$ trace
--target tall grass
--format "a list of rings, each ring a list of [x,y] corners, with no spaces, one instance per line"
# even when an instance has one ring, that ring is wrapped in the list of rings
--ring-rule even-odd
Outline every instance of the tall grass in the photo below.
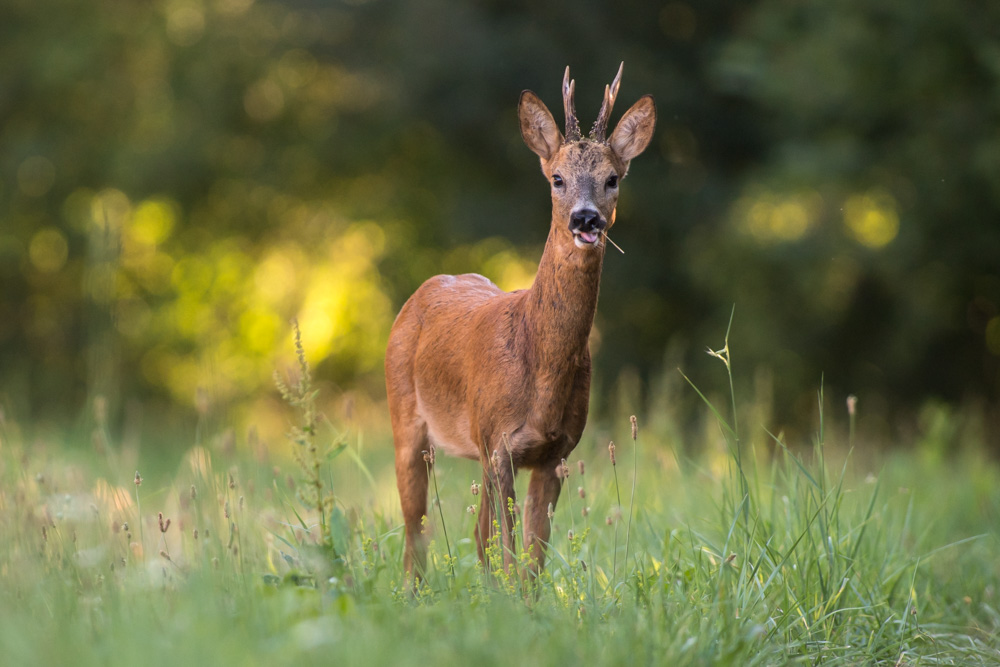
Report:
[[[477,516],[467,511],[478,489],[467,486],[476,464],[440,458],[436,461],[427,576],[414,592],[402,571],[402,531],[397,507],[342,493],[348,479],[360,476],[391,485],[391,444],[383,441],[362,460],[347,433],[319,416],[301,343],[299,376],[280,385],[298,415],[283,450],[266,460],[194,446],[174,469],[153,469],[140,458],[142,487],[132,485],[125,455],[94,456],[60,443],[28,446],[8,424],[0,431],[0,652],[6,664],[232,664],[554,662],[690,664],[996,664],[1000,659],[997,560],[1000,472],[973,446],[951,462],[922,463],[919,456],[892,453],[858,462],[851,414],[829,414],[822,387],[817,394],[820,418],[811,447],[769,434],[766,448],[741,430],[727,333],[725,347],[712,353],[723,362],[732,389],[723,403],[701,395],[728,454],[713,459],[711,437],[698,445],[705,455],[668,468],[661,463],[664,435],[624,419],[608,428],[618,442],[633,441],[633,472],[621,475],[604,442],[585,441],[575,455],[586,466],[566,465],[544,573],[534,580],[519,575],[529,559],[516,540],[507,556],[517,567],[505,569],[503,548],[495,538],[487,550],[488,571],[478,563],[472,535]],[[849,421],[844,443],[830,424]],[[632,489],[626,509],[620,484]]]

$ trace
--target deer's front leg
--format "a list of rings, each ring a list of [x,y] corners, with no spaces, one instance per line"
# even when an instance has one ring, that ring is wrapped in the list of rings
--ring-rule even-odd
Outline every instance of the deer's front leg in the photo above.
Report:
[[[514,484],[514,469],[510,457],[501,453],[506,451],[504,447],[494,452],[484,472],[483,492],[476,535],[479,558],[487,568],[491,565],[486,553],[491,539],[495,534],[495,523],[499,525],[501,533],[500,543],[504,565],[509,571],[514,564],[513,526],[514,522],[513,509],[516,503]]]
[[[524,547],[530,555],[530,570],[533,577],[544,568],[545,552],[549,542],[551,530],[551,521],[549,517],[549,507],[555,508],[561,489],[561,484],[556,471],[556,463],[535,468],[532,472],[529,484],[524,515]]]

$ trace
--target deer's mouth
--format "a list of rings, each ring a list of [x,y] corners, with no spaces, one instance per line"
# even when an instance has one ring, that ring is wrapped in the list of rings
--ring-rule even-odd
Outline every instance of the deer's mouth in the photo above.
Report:
[[[594,246],[598,243],[600,236],[599,230],[593,229],[594,230],[585,231],[577,230],[573,232],[574,242],[576,246],[581,248]]]

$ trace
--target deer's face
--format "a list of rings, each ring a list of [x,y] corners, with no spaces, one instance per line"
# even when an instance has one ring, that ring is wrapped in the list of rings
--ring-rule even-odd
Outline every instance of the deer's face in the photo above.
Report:
[[[601,240],[601,235],[614,223],[619,181],[624,175],[626,167],[607,144],[586,140],[563,143],[551,159],[543,162],[543,172],[550,183],[553,208],[553,224],[571,235],[576,246],[580,248],[595,247]]]
[[[518,108],[522,136],[527,146],[540,157],[542,170],[550,184],[553,204],[552,223],[554,230],[582,250],[603,247],[601,236],[614,222],[619,182],[626,174],[631,160],[645,149],[651,140],[655,123],[655,107],[650,96],[643,97],[626,112],[609,138],[605,139],[605,132],[620,79],[621,70],[612,85],[606,88],[605,101],[590,138],[582,138],[574,110],[573,95],[575,84],[570,80],[567,68],[563,86],[564,107],[567,115],[565,138],[544,103],[531,91],[523,91]]]

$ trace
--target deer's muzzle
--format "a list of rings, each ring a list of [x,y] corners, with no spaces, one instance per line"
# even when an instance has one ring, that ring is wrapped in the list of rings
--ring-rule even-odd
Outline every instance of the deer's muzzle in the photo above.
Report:
[[[587,208],[575,211],[570,215],[569,229],[574,236],[574,239],[578,246],[591,245],[596,244],[599,239],[601,233],[607,227],[607,223],[596,210]]]

